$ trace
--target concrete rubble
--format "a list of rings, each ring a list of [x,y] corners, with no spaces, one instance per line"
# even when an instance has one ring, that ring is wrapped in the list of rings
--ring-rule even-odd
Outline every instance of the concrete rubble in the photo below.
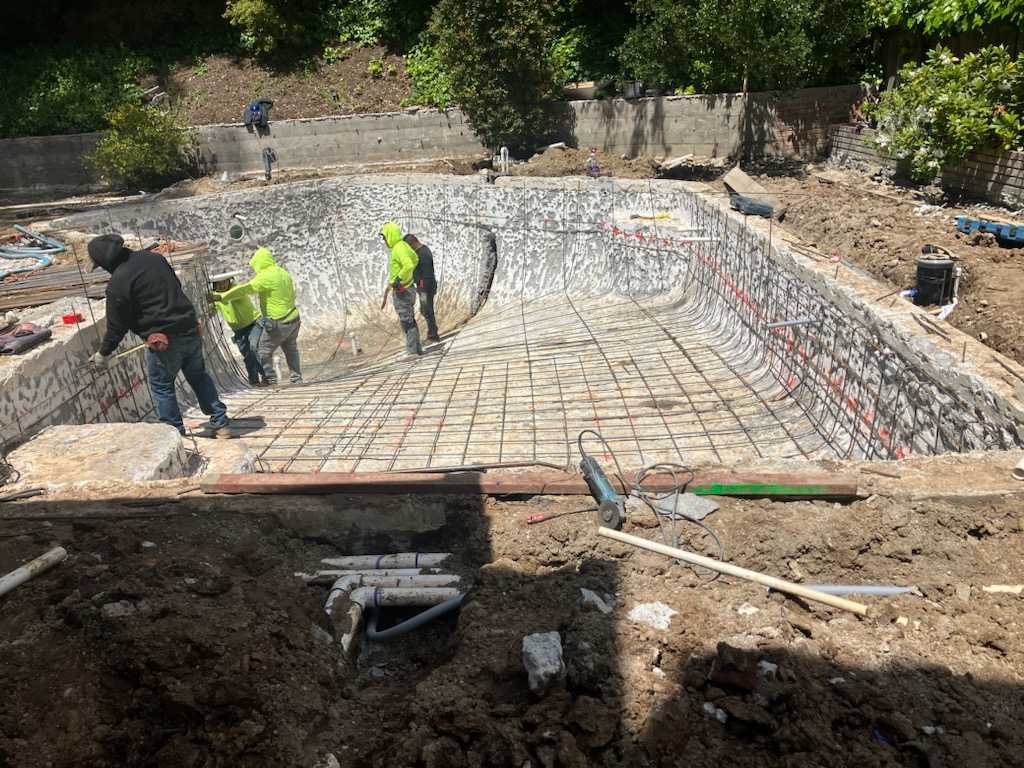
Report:
[[[544,695],[554,684],[563,678],[566,668],[563,658],[561,635],[557,632],[547,632],[528,635],[522,639],[522,661],[528,677],[528,684],[531,691],[538,696]]]

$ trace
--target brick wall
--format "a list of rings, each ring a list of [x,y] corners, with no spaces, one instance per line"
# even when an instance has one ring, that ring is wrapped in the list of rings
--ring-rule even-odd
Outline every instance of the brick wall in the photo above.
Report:
[[[961,163],[945,167],[937,181],[948,192],[1013,208],[1024,207],[1024,153],[985,150],[974,153]],[[859,133],[851,126],[838,126],[833,131],[830,158],[835,163],[864,170],[895,169],[895,163],[879,155],[870,142],[873,131],[867,130]]]

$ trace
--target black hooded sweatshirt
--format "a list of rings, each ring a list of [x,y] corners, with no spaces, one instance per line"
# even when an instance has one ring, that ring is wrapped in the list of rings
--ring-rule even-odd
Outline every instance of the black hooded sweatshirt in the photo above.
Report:
[[[129,330],[144,339],[151,333],[160,332],[170,337],[196,332],[198,322],[195,308],[182,289],[179,279],[163,255],[146,250],[132,251],[125,247],[122,237],[116,235],[103,235],[92,240],[88,247],[89,256],[95,265],[112,274],[106,289],[106,305],[107,328],[99,350],[104,356],[112,354]]]

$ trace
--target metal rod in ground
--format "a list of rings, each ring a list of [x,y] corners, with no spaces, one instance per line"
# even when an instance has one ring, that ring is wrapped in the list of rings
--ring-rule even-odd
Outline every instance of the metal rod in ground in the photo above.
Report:
[[[835,596],[809,589],[800,585],[679,549],[603,527],[598,528],[599,535],[718,572],[764,585],[773,589],[854,613],[863,616],[867,615],[867,606]]]
[[[67,556],[67,551],[62,547],[58,546],[0,578],[0,596],[4,595],[31,579],[63,561]]]

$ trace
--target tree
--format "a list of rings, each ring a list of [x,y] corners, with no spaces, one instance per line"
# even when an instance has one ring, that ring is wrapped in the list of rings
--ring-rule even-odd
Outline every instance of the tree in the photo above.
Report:
[[[553,22],[553,2],[549,0],[441,0],[434,9],[429,32],[436,42],[437,52],[450,81],[453,100],[459,104],[483,142],[493,148],[506,145],[514,152],[530,148],[551,134],[553,121],[547,103],[558,91],[557,65],[553,55],[556,32]]]
[[[671,0],[636,0],[637,24],[627,35],[619,51],[625,74],[656,84],[694,87],[706,91],[740,90],[745,82],[750,90],[785,89],[815,84],[834,84],[851,78],[858,71],[868,30],[868,12],[863,0],[690,0],[684,3]]]
[[[941,35],[951,35],[1003,22],[1019,25],[1024,24],[1024,0],[870,0],[874,21],[882,27],[902,27],[906,29]]]

